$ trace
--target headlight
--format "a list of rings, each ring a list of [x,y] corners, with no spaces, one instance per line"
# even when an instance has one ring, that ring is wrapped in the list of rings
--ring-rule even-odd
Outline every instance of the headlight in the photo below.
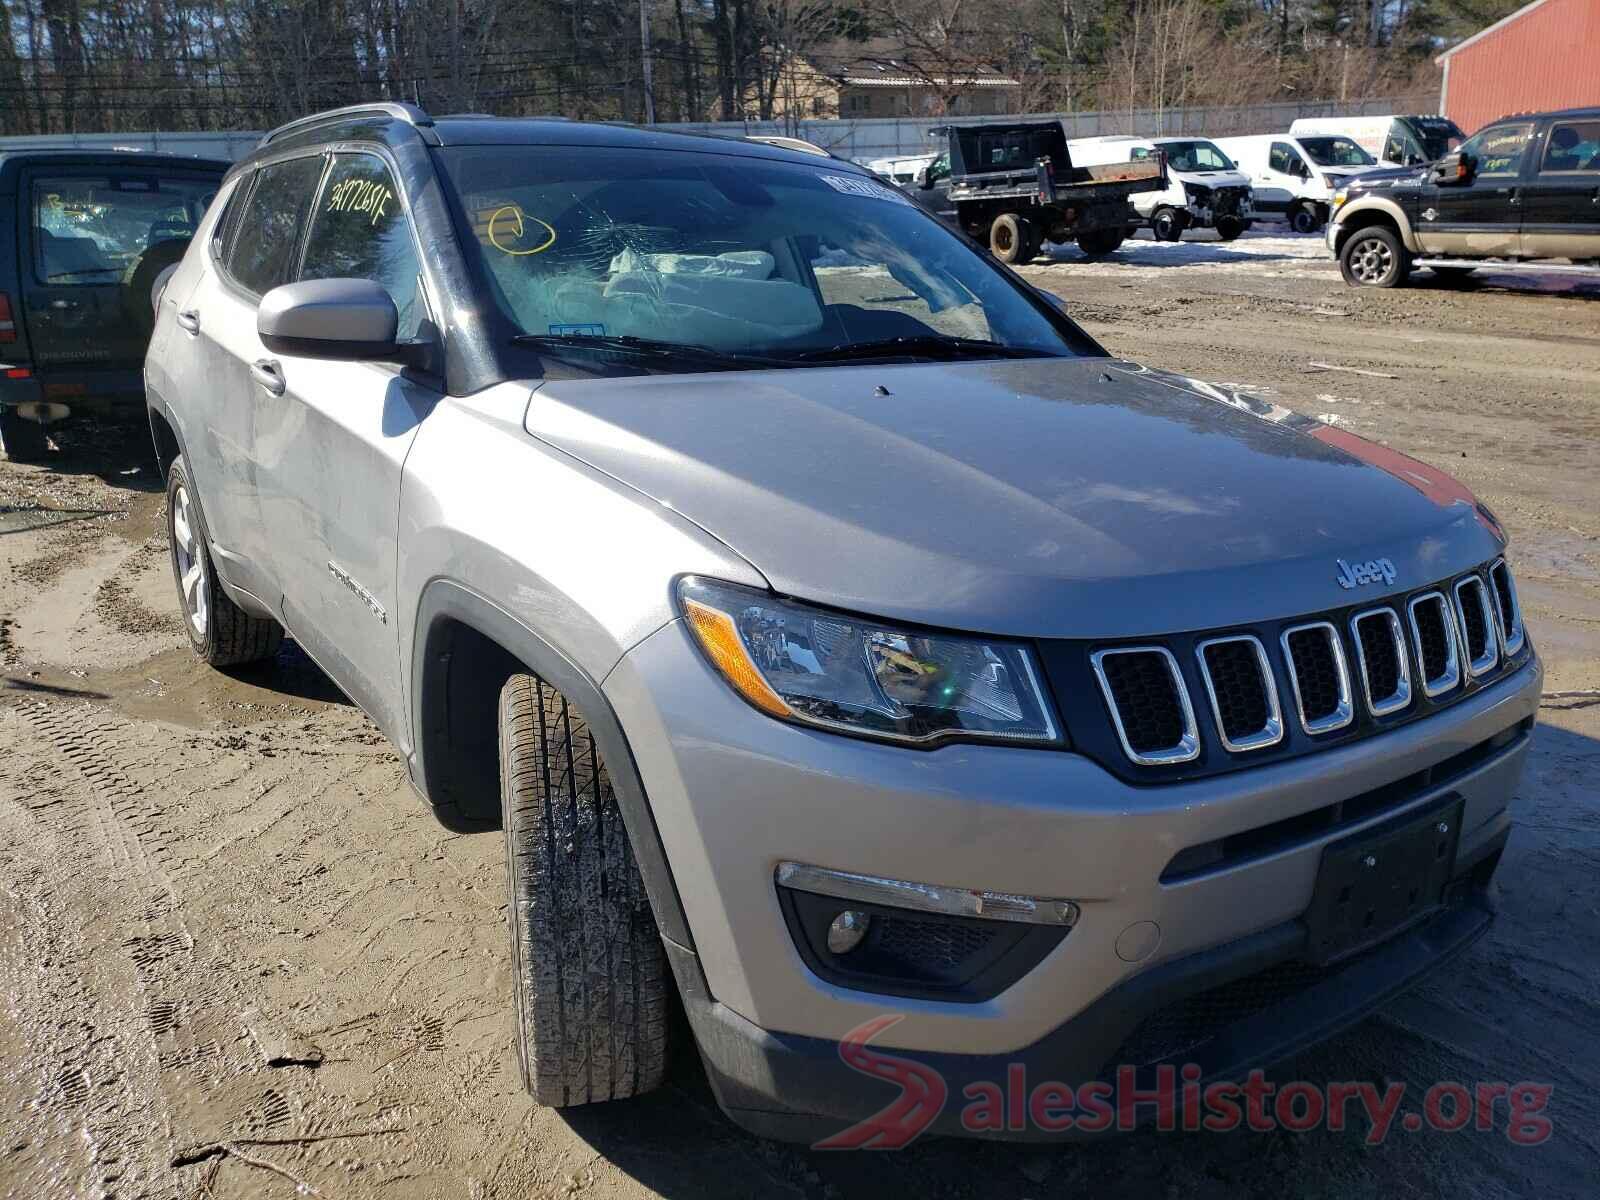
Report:
[[[1014,643],[901,629],[802,605],[742,587],[691,577],[680,581],[678,595],[687,623],[708,658],[747,701],[771,716],[835,730],[923,746],[954,739],[1058,743],[1061,737],[1031,649]]]
[[[1344,203],[1348,197],[1348,187],[1341,187],[1334,191],[1332,198],[1332,207],[1336,209]]]

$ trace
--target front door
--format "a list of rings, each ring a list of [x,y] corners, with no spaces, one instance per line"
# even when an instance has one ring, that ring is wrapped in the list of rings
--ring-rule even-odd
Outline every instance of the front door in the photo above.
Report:
[[[1418,207],[1417,235],[1424,255],[1515,256],[1521,252],[1520,228],[1522,217],[1521,177],[1523,162],[1534,130],[1531,121],[1492,125],[1461,145],[1460,153],[1474,156],[1475,170],[1468,183],[1449,186],[1437,186],[1425,175]]]
[[[1252,182],[1255,208],[1259,211],[1280,214],[1285,213],[1300,194],[1302,179],[1298,169],[1304,166],[1297,150],[1287,142],[1274,141],[1271,145],[1265,169],[1258,171]]]
[[[43,375],[62,368],[138,370],[144,359],[153,314],[147,279],[153,284],[154,269],[140,271],[140,264],[151,254],[162,256],[163,266],[179,257],[221,184],[217,174],[159,172],[133,166],[40,167],[24,173],[21,194],[28,216],[19,224],[22,235],[22,305],[35,366]]]
[[[1531,258],[1600,258],[1600,119],[1555,121],[1542,144],[1535,169],[1525,173],[1524,200],[1522,207],[1522,253]]]
[[[282,588],[281,606],[286,627],[392,739],[403,745],[405,728],[396,622],[397,513],[403,465],[419,426],[441,397],[438,385],[388,364],[268,355],[279,394],[263,397],[277,415],[270,428],[259,431],[255,467],[263,525],[272,532],[271,567]],[[404,199],[387,163],[372,153],[336,153],[311,214],[299,279],[366,278],[383,284],[397,304],[399,340],[414,340],[431,321],[420,278],[420,257]]]

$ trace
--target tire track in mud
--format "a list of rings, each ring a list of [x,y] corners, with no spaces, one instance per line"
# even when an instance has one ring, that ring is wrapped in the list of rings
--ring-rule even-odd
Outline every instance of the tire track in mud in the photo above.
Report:
[[[191,1159],[232,1138],[267,1133],[288,1121],[289,1101],[276,1089],[261,1090],[255,1078],[262,1060],[240,1019],[244,1009],[235,968],[198,942],[183,912],[183,882],[192,870],[173,850],[158,799],[121,766],[136,753],[149,754],[152,742],[177,744],[171,733],[153,727],[137,728],[102,709],[35,704],[20,708],[19,715],[66,770],[51,797],[22,804],[40,823],[54,826],[57,855],[45,869],[42,892],[55,904],[90,880],[102,880],[95,896],[115,930],[105,930],[125,953],[118,969],[133,986],[118,991],[95,987],[97,971],[78,969],[58,983],[57,1004],[91,1013],[86,1030],[117,1022],[137,1046],[124,1046],[118,1055],[144,1060],[152,1073],[133,1094],[101,1099],[116,1079],[105,1067],[78,1066],[82,1050],[94,1051],[97,1036],[84,1046],[65,1045],[56,1091],[83,1113],[92,1155],[88,1175],[104,1184],[123,1179],[125,1161],[138,1156],[142,1175],[133,1195],[172,1195],[173,1176],[163,1169]],[[128,1121],[128,1109],[138,1103],[158,1106],[160,1120]],[[106,996],[126,995],[131,1011],[106,1013]],[[46,929],[60,926],[66,918],[59,913],[37,922]]]

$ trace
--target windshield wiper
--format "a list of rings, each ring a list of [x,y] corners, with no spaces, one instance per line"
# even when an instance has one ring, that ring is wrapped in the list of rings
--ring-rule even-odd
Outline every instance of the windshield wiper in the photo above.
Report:
[[[793,357],[799,361],[839,361],[904,357],[940,359],[1064,357],[1051,351],[1038,348],[1012,346],[986,340],[944,335],[901,336],[841,345],[798,353]]]
[[[631,335],[585,334],[517,334],[512,339],[513,343],[558,352],[565,350],[581,350],[622,353],[640,358],[703,363],[732,368],[777,367],[793,365],[788,361],[759,355],[721,351],[711,347],[644,338]]]

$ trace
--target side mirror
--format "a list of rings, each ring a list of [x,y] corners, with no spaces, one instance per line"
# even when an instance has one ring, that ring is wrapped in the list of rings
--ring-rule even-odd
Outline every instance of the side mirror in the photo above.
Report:
[[[923,190],[928,190],[932,188],[934,184],[933,173],[931,165],[927,165],[918,169],[916,177],[916,185]]]
[[[297,356],[354,361],[387,361],[414,364],[419,347],[397,344],[398,313],[392,298],[382,286],[368,279],[337,278],[297,282],[274,288],[262,298],[257,317],[258,336],[269,351]]]
[[[1429,172],[1430,182],[1437,186],[1462,186],[1471,182],[1475,170],[1476,162],[1472,155],[1456,152],[1445,156],[1433,164]]]

